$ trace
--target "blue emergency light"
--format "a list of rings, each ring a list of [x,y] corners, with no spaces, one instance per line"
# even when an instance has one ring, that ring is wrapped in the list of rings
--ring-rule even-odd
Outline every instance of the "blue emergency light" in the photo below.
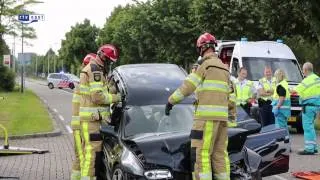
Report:
[[[279,43],[283,43],[283,40],[281,39],[277,39],[276,42]]]

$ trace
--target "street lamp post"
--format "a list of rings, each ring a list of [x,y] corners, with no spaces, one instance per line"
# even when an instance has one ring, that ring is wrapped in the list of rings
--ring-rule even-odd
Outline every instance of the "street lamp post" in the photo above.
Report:
[[[48,52],[47,62],[48,64],[48,76],[50,72],[49,73],[50,69],[50,64],[49,59],[50,53]]]
[[[24,24],[29,24],[34,22],[43,21],[44,19],[44,15],[36,14],[20,14],[18,15],[18,19],[21,23],[22,29],[21,40],[22,38],[22,44],[21,61],[21,88],[20,90],[22,94],[24,91],[24,54],[23,50],[24,42]]]
[[[21,55],[22,53],[21,58],[21,88],[20,90],[22,94],[24,91],[24,57],[23,53],[24,53],[23,49],[24,39],[23,40],[24,34],[23,35],[24,29],[24,25],[22,22],[22,32],[21,36],[22,42],[22,50]]]
[[[35,74],[36,78],[37,76],[37,67],[38,63],[37,65],[38,57],[36,54],[36,61]]]

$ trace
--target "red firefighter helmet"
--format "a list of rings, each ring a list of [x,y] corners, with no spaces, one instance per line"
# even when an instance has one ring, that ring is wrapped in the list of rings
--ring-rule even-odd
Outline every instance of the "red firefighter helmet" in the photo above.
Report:
[[[89,64],[90,60],[96,58],[96,54],[92,53],[88,53],[90,54],[87,54],[83,60],[82,64],[85,66],[88,64]]]
[[[203,34],[199,36],[198,40],[197,38],[197,43],[196,45],[198,53],[200,53],[200,56],[202,56],[204,52],[210,48],[213,48],[214,49],[217,44],[216,38],[212,35],[211,34],[206,32],[206,33]]]
[[[102,61],[106,61],[109,60],[113,62],[116,62],[118,60],[119,56],[119,51],[117,47],[111,44],[106,44],[102,46],[98,49],[98,50],[97,54],[100,58]]]

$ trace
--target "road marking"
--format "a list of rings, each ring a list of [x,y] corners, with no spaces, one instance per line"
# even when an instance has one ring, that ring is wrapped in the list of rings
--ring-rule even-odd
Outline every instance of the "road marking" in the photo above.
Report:
[[[65,126],[67,130],[70,134],[73,133],[73,132],[69,125],[67,125]]]
[[[64,120],[63,116],[59,115],[60,120],[63,121],[64,121]]]
[[[53,111],[57,113],[58,112],[57,109],[54,108]]]
[[[274,175],[274,177],[280,180],[287,180],[287,179],[277,175]]]

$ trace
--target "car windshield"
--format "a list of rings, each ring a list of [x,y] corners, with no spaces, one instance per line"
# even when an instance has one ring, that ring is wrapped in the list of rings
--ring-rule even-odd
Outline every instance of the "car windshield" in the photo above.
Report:
[[[296,60],[287,59],[271,58],[250,57],[245,57],[241,59],[243,60],[243,66],[247,68],[248,70],[248,76],[247,78],[251,80],[258,80],[264,76],[264,70],[265,66],[269,66],[272,68],[273,74],[278,68],[283,69],[289,82],[295,82],[297,83],[302,81],[302,75],[298,66],[298,64]]]
[[[169,117],[165,115],[165,105],[157,105],[137,106],[133,106],[128,109],[125,114],[125,137],[146,133],[156,133],[179,132],[190,132],[192,127],[193,117],[193,113],[194,109],[193,106],[188,104],[189,105],[178,105],[174,106],[170,113]]]

